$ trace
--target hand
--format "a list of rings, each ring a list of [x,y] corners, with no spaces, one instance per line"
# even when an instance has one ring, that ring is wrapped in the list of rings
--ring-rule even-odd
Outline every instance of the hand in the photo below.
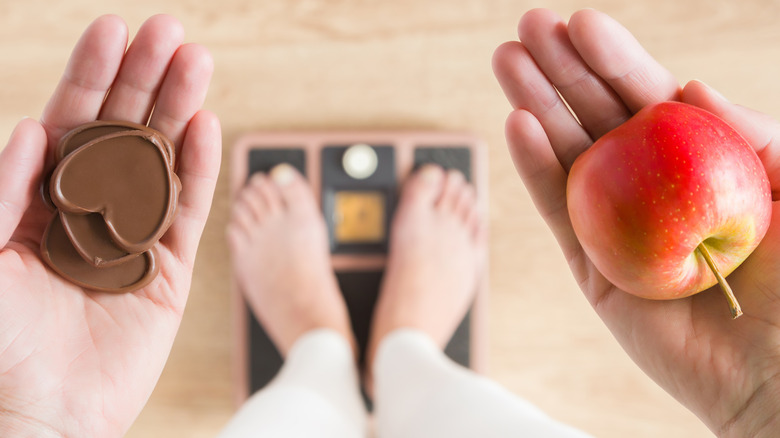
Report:
[[[653,379],[697,415],[719,436],[762,436],[780,430],[780,226],[780,208],[773,202],[773,222],[760,246],[741,267],[729,276],[730,285],[738,294],[746,315],[732,322],[719,290],[707,291],[688,298],[672,301],[654,301],[638,298],[615,288],[599,273],[583,251],[571,227],[566,201],[567,174],[577,156],[599,138],[648,104],[666,100],[680,100],[713,112],[734,126],[754,146],[769,175],[775,202],[780,194],[780,125],[766,116],[732,104],[700,82],[691,82],[682,90],[675,78],[646,52],[627,30],[605,15],[589,9],[573,14],[568,24],[548,10],[532,10],[522,18],[519,28],[520,42],[505,42],[494,54],[494,71],[514,110],[506,122],[506,136],[514,162],[539,211],[553,231],[575,277],[592,306],[633,360]]]
[[[93,21],[79,40],[61,80],[44,111],[40,123],[27,118],[18,124],[0,158],[0,436],[53,436],[106,437],[123,435],[141,410],[152,391],[166,361],[185,306],[197,247],[209,212],[221,159],[221,138],[219,122],[213,114],[201,110],[213,68],[211,57],[204,47],[183,43],[182,25],[170,16],[155,16],[146,21],[125,54],[128,31],[124,22],[116,16],[105,16]],[[80,289],[57,275],[42,262],[39,247],[44,228],[52,217],[37,192],[45,167],[50,166],[55,145],[64,133],[80,124],[98,119],[124,120],[148,124],[166,134],[176,144],[179,176],[183,186],[176,220],[157,245],[162,269],[150,286],[132,293],[112,294]]]

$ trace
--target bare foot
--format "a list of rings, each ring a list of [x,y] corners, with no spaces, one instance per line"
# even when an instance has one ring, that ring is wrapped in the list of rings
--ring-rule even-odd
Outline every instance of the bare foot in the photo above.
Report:
[[[255,174],[235,200],[230,223],[227,230],[228,243],[232,254],[234,274],[254,313],[280,352],[284,356],[301,335],[313,329],[330,328],[342,333],[355,348],[355,344],[346,307],[331,266],[325,223],[310,188],[300,174],[291,166],[283,164],[272,169],[269,175]]]
[[[367,358],[367,384],[370,390],[370,374],[377,348],[385,336],[396,328],[415,328],[427,333],[441,348],[445,346],[473,301],[478,279],[484,265],[484,225],[477,206],[474,188],[466,182],[462,174],[455,171],[445,171],[437,166],[426,166],[408,178],[404,186],[391,230],[389,255],[384,278],[374,316]]]

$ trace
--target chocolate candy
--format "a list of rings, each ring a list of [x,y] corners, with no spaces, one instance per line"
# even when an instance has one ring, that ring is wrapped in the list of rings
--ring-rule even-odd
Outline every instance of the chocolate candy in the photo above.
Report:
[[[96,267],[83,259],[81,255],[76,251],[60,220],[59,215],[55,215],[46,230],[42,244],[42,254],[45,261],[59,274],[67,280],[82,287],[109,292],[118,292],[131,291],[144,286],[153,280],[159,271],[156,250],[152,249],[134,257],[120,264],[106,267]]]
[[[48,190],[43,190],[57,210],[42,239],[41,250],[43,259],[60,275],[75,284],[96,290],[118,292],[135,290],[144,286],[154,279],[158,270],[154,245],[170,226],[175,216],[181,184],[174,171],[175,151],[171,142],[156,130],[135,123],[97,121],[80,126],[63,137],[55,153],[56,167],[48,181]]]

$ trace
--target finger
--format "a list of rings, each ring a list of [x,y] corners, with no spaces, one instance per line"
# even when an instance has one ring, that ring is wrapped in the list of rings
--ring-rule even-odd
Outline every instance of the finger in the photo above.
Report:
[[[580,279],[585,267],[581,264],[572,265],[572,261],[582,250],[572,228],[567,208],[566,193],[567,173],[556,157],[540,123],[532,114],[524,110],[516,110],[509,115],[506,124],[506,136],[511,156],[516,168],[540,214],[552,231],[571,266],[576,278]]]
[[[753,146],[766,169],[772,190],[772,200],[780,200],[780,123],[767,115],[729,102],[720,94],[699,81],[691,81],[685,87],[682,94],[682,101],[709,111],[723,119],[733,127]]]
[[[680,87],[673,75],[650,56],[629,31],[605,14],[594,10],[583,10],[572,15],[568,27],[569,38],[583,59],[597,75],[601,76],[617,93],[633,114],[648,104],[668,100],[679,100]]]
[[[568,109],[549,80],[536,64],[533,58],[524,45],[518,42],[508,42],[498,47],[494,53],[493,62],[494,72],[506,96],[514,108],[527,110],[540,122],[558,159],[565,169],[569,169],[578,155],[592,144],[592,140]]]
[[[631,114],[613,89],[584,62],[569,39],[566,23],[554,12],[544,9],[535,9],[525,14],[521,20],[518,31],[520,39],[540,68],[567,102],[592,139],[596,139],[626,121]]]
[[[37,192],[46,156],[47,140],[46,133],[39,123],[31,119],[23,119],[16,127],[12,133],[7,145],[0,154],[0,248],[5,246],[13,233]]]
[[[100,113],[99,118],[105,120],[124,120],[143,124],[147,123],[158,91],[176,49],[183,43],[184,31],[179,21],[169,15],[157,15],[150,18],[142,25],[129,48]]]
[[[108,91],[115,78],[123,57],[127,42],[127,26],[121,18],[111,15],[106,15],[95,20],[85,31],[75,46],[60,82],[44,110],[41,121],[48,135],[49,144],[52,149],[63,134],[79,125],[96,119]]]
[[[200,111],[193,117],[185,134],[181,150],[178,174],[182,184],[182,189],[179,200],[179,209],[177,217],[161,241],[164,245],[168,246],[172,253],[187,266],[192,266],[204,226],[208,217],[219,172],[221,157],[221,131],[219,121],[215,115],[207,111]]]
[[[213,70],[213,61],[211,55],[205,47],[195,44],[188,44],[180,47],[176,52],[166,75],[160,88],[155,107],[150,120],[149,126],[162,132],[172,140],[177,147],[177,152],[182,143],[185,131],[190,120],[202,106],[204,102]]]

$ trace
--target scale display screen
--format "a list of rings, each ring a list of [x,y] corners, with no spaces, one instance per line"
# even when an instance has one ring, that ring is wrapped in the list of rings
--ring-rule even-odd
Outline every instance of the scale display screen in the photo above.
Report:
[[[379,191],[361,191],[341,190],[335,192],[333,216],[334,232],[335,241],[343,244],[366,243],[373,243],[384,242],[386,235],[386,195]]]

